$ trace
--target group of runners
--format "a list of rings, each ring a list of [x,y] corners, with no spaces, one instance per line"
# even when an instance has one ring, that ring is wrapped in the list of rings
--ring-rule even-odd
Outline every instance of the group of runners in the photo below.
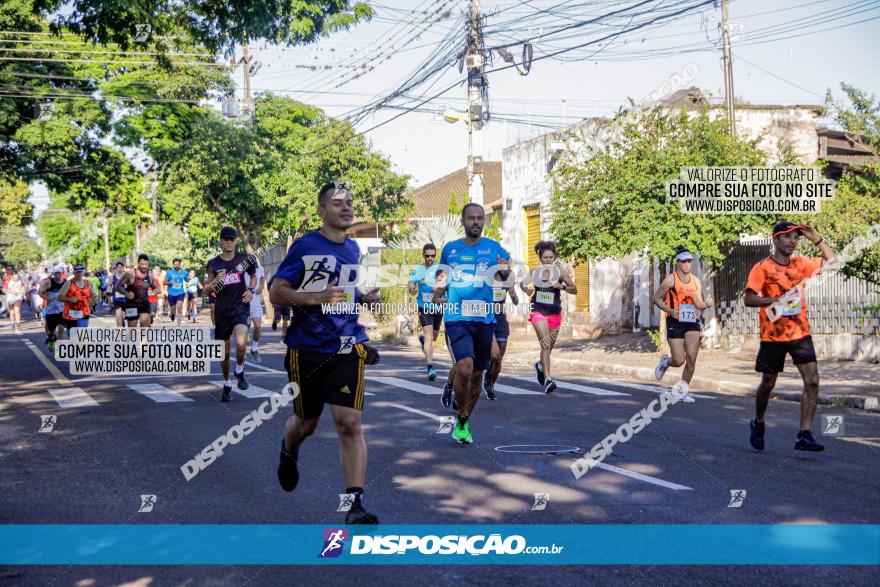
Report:
[[[339,286],[357,281],[340,273],[359,263],[360,253],[356,242],[345,235],[354,218],[353,198],[346,183],[325,184],[318,195],[318,213],[324,225],[295,242],[269,285],[272,304],[291,309],[291,322],[284,339],[288,349],[285,359],[289,380],[298,386],[293,417],[286,422],[277,472],[282,489],[293,492],[299,481],[298,459],[303,442],[316,431],[325,404],[329,404],[339,440],[342,469],[352,505],[345,523],[376,524],[379,518],[364,508],[364,490],[367,450],[362,428],[365,365],[378,363],[378,353],[368,345],[365,330],[358,322],[357,310],[325,312],[326,305],[376,301],[376,290],[364,293],[354,286]],[[562,292],[577,293],[572,269],[559,264],[555,244],[543,240],[535,248],[541,265],[519,280],[511,279],[510,254],[497,242],[482,235],[486,216],[482,206],[468,203],[461,213],[465,236],[443,246],[438,260],[435,244],[423,245],[423,264],[412,272],[407,289],[416,297],[428,380],[438,379],[432,357],[441,324],[445,323],[446,343],[453,361],[440,400],[456,412],[452,436],[458,444],[473,444],[472,424],[476,405],[483,391],[492,400],[509,332],[504,306],[507,299],[518,305],[517,286],[531,299],[529,320],[540,343],[540,359],[535,365],[536,375],[546,394],[556,389],[551,374],[551,354],[561,326]],[[776,321],[767,316],[767,307],[834,258],[832,250],[813,229],[783,221],[773,227],[774,253],[753,267],[746,286],[745,305],[761,308],[761,345],[755,367],[763,376],[756,396],[756,413],[750,424],[750,444],[757,450],[764,450],[764,418],[768,399],[788,353],[804,378],[801,423],[794,449],[820,452],[823,448],[809,432],[818,399],[818,373],[804,300],[787,307]],[[711,299],[703,298],[701,281],[690,271],[695,255],[683,247],[676,252],[674,271],[663,280],[652,302],[667,314],[666,327],[671,354],[662,358],[655,375],[661,380],[667,368],[685,366],[674,392],[687,401],[699,349],[701,312],[711,307]],[[793,257],[800,236],[817,244],[823,258]],[[494,269],[494,280],[482,278]]]
[[[334,182],[321,187],[316,208],[323,225],[295,241],[267,287],[275,312],[272,329],[282,320],[286,351],[284,363],[288,378],[299,390],[293,401],[294,414],[285,424],[276,474],[284,491],[293,491],[299,483],[298,455],[305,440],[315,432],[327,403],[337,433],[346,493],[352,497],[346,524],[378,524],[378,517],[366,509],[364,495],[367,449],[362,426],[366,365],[378,364],[379,358],[358,318],[358,305],[378,302],[378,288],[364,293],[354,286],[358,276],[349,274],[361,259],[359,247],[346,233],[354,221],[354,204],[348,184]],[[530,301],[529,320],[539,341],[540,357],[534,366],[537,380],[547,395],[557,389],[552,376],[551,354],[562,324],[562,293],[577,294],[572,268],[561,264],[554,242],[540,241],[534,249],[541,264],[518,278],[510,265],[510,254],[497,242],[484,236],[485,214],[482,205],[466,204],[460,216],[465,236],[443,246],[438,260],[435,244],[423,246],[424,264],[412,272],[408,290],[416,296],[428,380],[438,379],[432,356],[441,325],[445,323],[445,340],[453,362],[446,375],[441,401],[456,412],[452,436],[458,444],[472,444],[475,408],[482,393],[492,401],[510,330],[504,306],[507,300],[519,305],[518,287]],[[763,375],[756,396],[756,413],[750,424],[750,444],[757,450],[764,450],[766,404],[789,353],[804,381],[800,428],[795,445],[796,450],[823,451],[810,432],[818,398],[819,378],[805,302],[800,297],[771,318],[766,309],[835,257],[825,240],[809,227],[780,221],[773,228],[774,253],[754,266],[746,284],[745,305],[760,308],[761,342],[755,369]],[[266,280],[255,256],[238,252],[238,233],[226,226],[219,232],[221,253],[208,262],[203,286],[209,297],[216,339],[225,341],[222,401],[230,401],[232,386],[247,390],[244,368],[248,327],[254,325],[250,352],[257,361],[262,309],[259,299]],[[701,281],[691,272],[695,254],[682,247],[675,254],[674,269],[662,282],[652,302],[667,314],[666,329],[671,354],[662,358],[654,374],[661,379],[668,368],[685,366],[674,392],[687,399],[700,347],[700,313],[711,306],[711,299],[703,298]],[[79,264],[69,280],[59,266],[40,285],[39,294],[47,299],[46,330],[51,342],[59,338],[61,327],[86,327],[92,298],[98,295]],[[154,312],[148,294],[163,289],[149,266],[149,258],[143,253],[130,271],[118,263],[111,277],[111,291],[119,325],[149,327]],[[162,277],[168,288],[168,308],[179,325],[193,277],[176,262]],[[822,258],[794,257],[801,235],[819,246]]]

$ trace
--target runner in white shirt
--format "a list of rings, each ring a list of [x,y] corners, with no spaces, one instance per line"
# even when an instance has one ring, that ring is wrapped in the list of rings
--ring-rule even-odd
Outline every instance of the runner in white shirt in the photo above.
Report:
[[[252,297],[250,303],[250,313],[249,315],[253,329],[251,337],[250,352],[253,359],[256,363],[261,363],[261,358],[259,352],[259,342],[261,338],[262,317],[264,313],[261,301],[261,294],[265,285],[265,275],[264,270],[258,260],[255,269],[255,274],[252,278],[248,273],[246,279],[248,283],[248,287],[252,293]]]

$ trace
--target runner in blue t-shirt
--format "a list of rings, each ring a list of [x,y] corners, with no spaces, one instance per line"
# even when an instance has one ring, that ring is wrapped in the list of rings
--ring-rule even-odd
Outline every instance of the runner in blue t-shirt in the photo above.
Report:
[[[325,404],[330,404],[339,439],[342,466],[347,488],[353,503],[346,517],[346,524],[378,524],[378,518],[364,509],[362,501],[367,455],[361,424],[364,396],[364,365],[378,363],[378,352],[365,344],[368,339],[364,328],[358,323],[357,302],[373,303],[379,300],[378,288],[362,296],[356,287],[360,257],[359,246],[345,235],[354,218],[353,202],[347,184],[335,182],[323,185],[318,197],[318,214],[323,220],[323,228],[307,234],[295,242],[272,279],[269,298],[273,305],[292,308],[292,320],[285,339],[288,349],[285,360],[290,382],[298,386],[299,393],[294,400],[295,416],[286,423],[278,471],[279,482],[285,491],[293,491],[299,480],[297,461],[300,444],[316,429]]]
[[[433,366],[433,343],[437,340],[443,317],[443,310],[442,305],[433,303],[434,288],[438,271],[438,267],[434,264],[436,259],[437,249],[432,243],[428,243],[423,246],[423,254],[424,264],[413,268],[408,286],[409,292],[417,296],[417,304],[419,324],[422,330],[419,338],[427,364],[427,376],[429,381],[436,381],[436,373]]]
[[[486,214],[480,204],[470,203],[462,209],[462,221],[466,237],[444,245],[439,266],[445,272],[439,279],[433,300],[437,302],[445,291],[448,298],[444,313],[447,340],[454,362],[452,375],[458,407],[458,414],[453,434],[457,442],[471,444],[473,440],[469,426],[469,418],[480,395],[483,375],[489,364],[493,349],[493,327],[495,320],[493,308],[493,284],[499,268],[506,268],[510,256],[497,241],[482,237]],[[449,406],[452,392],[447,384],[441,397],[442,404]]]
[[[186,283],[188,279],[188,272],[181,268],[181,259],[177,258],[173,260],[173,268],[166,270],[165,280],[168,290],[168,306],[170,309],[170,317],[172,322],[177,321],[177,326],[180,326],[184,313],[183,307],[186,296]]]

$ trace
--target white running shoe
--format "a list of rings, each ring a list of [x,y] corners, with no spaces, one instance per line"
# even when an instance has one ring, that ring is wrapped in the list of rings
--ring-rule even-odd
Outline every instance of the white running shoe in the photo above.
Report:
[[[678,397],[679,401],[686,403],[694,403],[695,399],[689,395],[689,387],[687,382],[682,380],[675,384],[672,389],[674,394]]]
[[[666,371],[669,367],[669,355],[663,355],[660,360],[660,361],[655,369],[655,379],[656,379],[661,381]]]

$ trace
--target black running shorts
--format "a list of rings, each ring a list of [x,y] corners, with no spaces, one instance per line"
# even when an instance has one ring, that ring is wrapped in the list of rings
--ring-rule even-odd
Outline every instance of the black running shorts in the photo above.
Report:
[[[235,315],[237,316],[227,317],[215,316],[215,340],[228,340],[232,335],[236,325],[248,325],[250,320],[248,314]]]
[[[366,354],[363,344],[355,344],[350,353],[340,354],[327,354],[307,353],[289,348],[284,363],[290,382],[298,384],[300,392],[294,402],[294,411],[301,419],[310,420],[318,418],[322,413],[325,404],[347,407],[362,411],[364,398],[364,369]]]
[[[426,311],[419,307],[418,312],[418,319],[420,327],[432,326],[435,332],[438,331],[442,323],[443,317],[443,311]]]
[[[756,361],[755,371],[763,373],[778,373],[783,372],[786,355],[790,354],[795,365],[817,362],[817,359],[811,335],[798,340],[782,342],[774,341],[761,341]]]
[[[685,333],[693,331],[697,332],[701,332],[701,324],[698,322],[681,322],[674,318],[666,317],[667,339],[681,339],[685,338]]]

